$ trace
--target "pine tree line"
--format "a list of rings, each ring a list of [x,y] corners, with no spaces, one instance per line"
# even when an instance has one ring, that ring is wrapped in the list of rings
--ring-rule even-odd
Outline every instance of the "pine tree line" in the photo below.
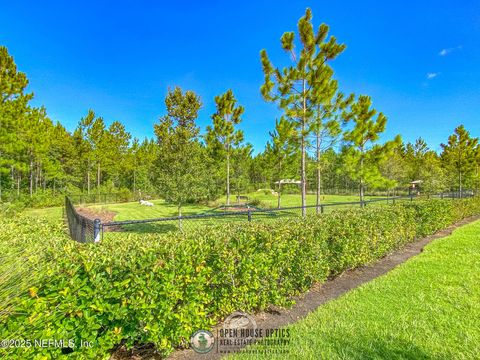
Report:
[[[367,191],[380,190],[394,192],[398,189],[406,189],[412,180],[422,180],[422,191],[430,193],[451,190],[479,189],[480,181],[480,144],[461,124],[450,137],[439,154],[429,148],[422,138],[406,145],[399,136],[390,141],[380,142],[380,136],[386,129],[387,117],[375,109],[369,95],[342,94],[330,63],[347,48],[330,35],[328,25],[323,24],[314,32],[311,10],[307,9],[305,15],[298,21],[298,32],[285,32],[280,39],[288,61],[284,67],[274,67],[264,49],[260,54],[265,80],[260,90],[265,100],[277,104],[284,116],[277,120],[264,150],[256,155],[239,128],[244,110],[230,89],[214,98],[216,109],[211,122],[203,135],[196,121],[203,102],[197,94],[176,87],[168,91],[165,101],[167,111],[154,126],[154,138],[141,140],[133,137],[118,120],[108,124],[91,109],[81,120],[73,132],[67,131],[64,126],[49,119],[45,108],[36,108],[31,105],[33,94],[26,92],[28,81],[26,75],[18,70],[12,57],[5,47],[0,47],[0,200],[4,202],[17,199],[68,193],[98,193],[122,191],[138,196],[158,196],[178,206],[179,214],[184,203],[214,200],[226,194],[226,204],[231,203],[231,194],[239,194],[262,189],[273,189],[278,192],[297,191],[302,194],[302,204],[306,204],[306,193],[317,193],[316,204],[321,205],[321,193],[357,191],[362,201]],[[287,184],[293,180],[299,184]],[[281,195],[277,204],[281,207]]]

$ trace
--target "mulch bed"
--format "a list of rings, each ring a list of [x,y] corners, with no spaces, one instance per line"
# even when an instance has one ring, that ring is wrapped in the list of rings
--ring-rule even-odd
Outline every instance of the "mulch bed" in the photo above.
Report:
[[[104,209],[96,209],[90,208],[78,207],[76,209],[77,213],[91,220],[100,219],[101,223],[107,223],[113,221],[117,213],[115,212]],[[103,231],[121,231],[120,227],[112,226],[105,226]]]

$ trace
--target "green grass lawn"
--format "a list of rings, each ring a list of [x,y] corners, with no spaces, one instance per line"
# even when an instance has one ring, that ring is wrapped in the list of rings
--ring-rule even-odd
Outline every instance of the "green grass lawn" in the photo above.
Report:
[[[274,358],[301,359],[480,359],[480,221],[457,229],[452,236],[437,240],[426,247],[423,253],[411,259],[387,274],[368,283],[321,307],[299,322],[289,326],[291,333],[291,343],[288,354],[283,356],[270,354],[264,355],[242,354],[234,357],[244,359],[270,359]]]
[[[178,214],[176,205],[166,203],[162,200],[153,200],[154,206],[148,207],[135,202],[100,205],[92,205],[88,207],[100,210],[104,209],[116,213],[115,220],[120,221],[124,220],[145,219],[177,216]],[[225,196],[210,206],[193,204],[186,205],[182,207],[182,215],[188,215],[199,214],[211,211],[221,204],[225,204]],[[277,197],[270,194],[265,194],[261,192],[247,194],[250,201],[256,199],[260,200],[262,205],[271,208],[277,207]],[[341,202],[353,202],[358,201],[358,196],[330,195],[322,195],[322,203],[329,204]],[[301,206],[301,199],[300,195],[292,194],[287,194],[282,196],[282,207],[288,207]],[[307,195],[307,205],[315,205],[316,199],[315,195]],[[235,204],[235,197],[232,197],[232,204]]]
[[[263,205],[270,207],[277,207],[278,198],[270,193],[266,193],[263,191],[252,192],[254,193],[242,194],[243,195],[248,196],[250,201],[254,199],[260,200]],[[324,203],[349,202],[355,202],[359,201],[359,195],[322,195],[321,200]],[[283,194],[281,197],[281,207],[288,207],[301,206],[301,194]],[[316,195],[312,194],[307,194],[307,205],[316,205]],[[224,196],[218,200],[219,203],[224,204],[226,203],[226,196]],[[236,195],[231,195],[231,203],[236,203]],[[367,200],[374,197],[365,197]]]
[[[39,218],[45,218],[50,222],[54,223],[59,221],[62,219],[63,215],[63,207],[47,207],[49,208],[27,209],[25,210],[25,214],[26,214],[32,217]]]
[[[176,205],[168,204],[163,200],[150,200],[155,206],[150,207],[139,204],[139,202],[133,202],[112,204],[100,205],[92,205],[88,207],[101,210],[103,209],[117,213],[114,220],[118,221],[138,219],[144,219],[170,217],[178,215],[178,210]],[[182,215],[188,215],[202,213],[211,209],[209,206],[193,204],[191,205],[186,205],[182,207]]]
[[[93,208],[100,212],[104,210],[115,212],[114,221],[150,219],[168,217],[173,217],[178,215],[177,208],[175,205],[165,203],[163,200],[153,200],[154,206],[148,207],[135,202],[114,204],[98,205],[92,205],[88,208]],[[146,233],[161,233],[179,229],[180,225],[179,221],[166,221],[164,222],[158,222],[139,224],[122,225],[122,230],[127,232]],[[233,212],[228,212],[229,215],[210,218],[194,219],[184,220],[181,225],[184,230],[188,230],[199,226],[203,226],[223,222],[243,222],[248,221],[247,215]],[[192,204],[182,207],[182,215],[207,214],[219,214],[224,212],[221,210],[215,210],[219,205],[225,204],[226,198],[221,198],[209,206]],[[252,221],[269,221],[285,217],[298,216],[302,214],[300,209],[293,209],[288,211],[261,213],[252,214]],[[277,197],[271,194],[266,194],[263,192],[254,192],[247,195],[250,201],[257,199],[261,202],[259,207],[264,208],[275,208],[277,204]],[[358,201],[357,196],[325,195],[322,198],[322,203],[327,204]],[[301,199],[300,195],[294,194],[287,194],[282,196],[282,207],[290,207],[301,206]],[[307,195],[307,205],[314,205],[316,201],[315,195]],[[325,212],[329,212],[333,210],[342,208],[342,206],[325,208]],[[309,208],[306,213],[313,214],[316,212],[316,208]],[[236,198],[232,196],[232,205]]]
[[[85,206],[99,212],[106,211],[115,212],[114,221],[137,220],[171,217],[178,216],[177,205],[168,204],[163,200],[152,200],[154,206],[148,207],[135,202],[108,204],[85,205]],[[179,228],[179,223],[174,221],[141,224],[124,225],[122,231],[143,233],[156,232],[167,232]],[[229,216],[184,221],[182,227],[186,230],[192,227],[220,222],[247,221],[247,215],[243,214],[239,215],[231,212]],[[215,213],[214,211],[220,204],[224,204],[227,198],[223,197],[208,206],[199,204],[189,204],[182,207],[182,215],[190,215],[208,213]],[[51,222],[59,221],[62,217],[63,211],[61,206],[41,209],[26,209],[27,214],[34,217],[45,217]],[[260,208],[277,208],[277,196],[262,191],[258,191],[246,194],[251,201],[256,199],[260,201]],[[252,216],[252,221],[267,221],[284,217],[299,216],[302,210],[296,209],[287,211],[266,213],[257,213]],[[348,195],[322,195],[322,204],[330,204],[344,202],[357,202],[359,197]],[[301,198],[299,194],[283,194],[282,199],[282,207],[290,207],[301,206]],[[316,195],[307,195],[307,205],[316,205]],[[325,213],[334,210],[352,206],[345,206],[325,207]],[[307,213],[312,214],[316,213],[316,208],[309,208]],[[236,197],[232,196],[232,204],[235,204]]]

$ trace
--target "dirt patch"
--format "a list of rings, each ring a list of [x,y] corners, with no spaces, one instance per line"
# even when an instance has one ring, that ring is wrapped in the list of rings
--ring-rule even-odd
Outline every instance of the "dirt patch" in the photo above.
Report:
[[[409,244],[385,257],[373,264],[345,272],[338,276],[321,284],[316,284],[307,292],[301,296],[294,298],[296,303],[291,309],[271,308],[264,312],[257,313],[253,316],[257,324],[258,328],[280,328],[300,320],[323,304],[338,297],[355,288],[378,277],[383,275],[405,261],[422,252],[424,247],[434,240],[448,236],[457,228],[480,219],[480,216],[475,216],[463,220],[451,226],[432,235]],[[199,354],[189,349],[175,351],[169,358],[173,360],[208,359],[219,359],[224,355],[213,352],[205,354]],[[128,359],[157,359],[152,352],[141,357],[135,351],[129,352],[123,351],[112,356],[111,360]]]
[[[112,221],[117,214],[116,212],[111,211],[104,209],[98,209],[83,207],[76,208],[77,213],[91,220],[100,219],[101,223],[107,223]],[[109,227],[104,227],[106,231],[119,231],[120,229],[115,227],[107,226]]]

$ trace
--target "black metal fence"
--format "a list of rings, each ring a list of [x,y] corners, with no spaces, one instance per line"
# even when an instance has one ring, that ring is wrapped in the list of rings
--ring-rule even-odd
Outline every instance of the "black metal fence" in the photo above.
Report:
[[[328,203],[316,205],[263,209],[247,206],[234,206],[217,208],[201,214],[120,221],[112,221],[103,223],[98,219],[90,219],[78,213],[71,200],[67,197],[65,206],[71,238],[80,242],[99,242],[103,237],[105,232],[160,233],[167,233],[173,231],[179,231],[184,232],[193,230],[203,226],[218,225],[230,223],[261,222],[267,222],[306,215],[322,214],[337,210],[359,207],[374,206],[378,204],[393,204],[406,201],[411,202],[418,198],[446,198],[457,199],[459,194],[449,193],[425,196],[414,195],[378,198],[366,200],[362,202],[348,202]],[[462,197],[470,197],[474,194],[462,194]]]
[[[463,198],[467,198],[475,196],[475,191],[471,190],[464,190],[462,191],[455,191],[447,192],[440,194],[440,196],[442,199],[447,198],[458,199]]]
[[[243,207],[236,206],[224,207],[200,214],[147,219],[143,219],[123,221],[113,221],[102,224],[102,237],[104,232],[119,231],[137,233],[167,233],[173,231],[178,231],[187,232],[203,226],[218,225],[230,223],[263,222],[270,222],[283,219],[295,217],[300,217],[304,214],[309,215],[329,213],[334,210],[346,209],[354,207],[364,207],[382,203],[389,204],[394,204],[400,201],[413,201],[417,196],[404,196],[380,198],[368,200],[361,202],[349,202],[329,203],[318,205],[314,205],[264,209],[259,209],[246,205]]]
[[[69,233],[72,239],[82,243],[91,242],[96,242],[100,241],[100,232],[102,224],[99,219],[92,220],[78,213],[69,197],[65,197],[65,213],[68,224]]]

